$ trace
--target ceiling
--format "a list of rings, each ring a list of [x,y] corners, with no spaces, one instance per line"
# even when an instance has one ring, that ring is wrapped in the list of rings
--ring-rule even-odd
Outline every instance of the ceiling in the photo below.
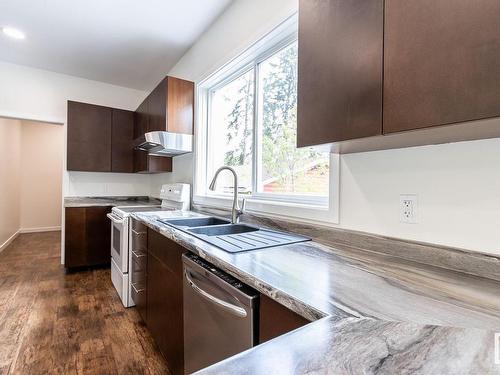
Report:
[[[27,35],[25,40],[14,40],[0,33],[0,61],[14,63],[142,90],[150,90],[171,69],[184,53],[223,11],[232,0],[13,0],[0,0],[0,26],[11,26],[21,30]]]

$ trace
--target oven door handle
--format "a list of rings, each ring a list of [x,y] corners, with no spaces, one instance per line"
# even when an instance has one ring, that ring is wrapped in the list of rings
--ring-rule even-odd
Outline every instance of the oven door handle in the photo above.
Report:
[[[201,288],[197,285],[195,283],[191,278],[188,270],[185,270],[185,276],[186,280],[193,290],[198,294],[210,302],[217,305],[230,313],[239,317],[245,318],[247,316],[247,312],[242,308],[222,300],[210,294]]]
[[[124,223],[124,220],[117,217],[116,215],[108,213],[107,216],[113,223],[118,224],[120,225]]]

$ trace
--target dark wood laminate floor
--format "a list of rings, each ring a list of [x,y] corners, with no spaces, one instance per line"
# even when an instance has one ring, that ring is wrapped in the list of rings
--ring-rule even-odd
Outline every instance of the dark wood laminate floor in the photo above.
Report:
[[[60,231],[21,235],[0,254],[0,375],[13,374],[169,374],[166,365],[135,308],[124,309],[111,283],[109,269],[93,270],[66,275],[64,269],[60,264]]]

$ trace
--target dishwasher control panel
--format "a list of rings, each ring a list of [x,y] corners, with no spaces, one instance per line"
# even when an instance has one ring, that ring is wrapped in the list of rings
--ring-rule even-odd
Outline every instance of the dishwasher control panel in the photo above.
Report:
[[[243,291],[247,293],[255,292],[253,289],[227,273],[217,268],[216,267],[200,257],[191,253],[183,255],[207,271],[211,273],[219,278],[223,280],[230,285],[235,288]]]

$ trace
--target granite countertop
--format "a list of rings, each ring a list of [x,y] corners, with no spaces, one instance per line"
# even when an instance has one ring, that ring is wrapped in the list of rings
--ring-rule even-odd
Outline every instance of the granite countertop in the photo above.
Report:
[[[156,205],[162,203],[158,199],[145,196],[116,196],[112,197],[64,197],[64,207],[74,207],[113,206],[111,207],[120,206],[152,205]]]
[[[448,373],[496,373],[500,367],[493,362],[493,331],[500,330],[500,282],[385,255],[366,252],[343,245],[336,247],[321,245],[313,241],[235,254],[228,253],[180,231],[158,222],[158,218],[168,217],[169,213],[137,213],[132,216],[244,282],[315,323],[258,346],[203,370],[199,373],[350,373]]]

